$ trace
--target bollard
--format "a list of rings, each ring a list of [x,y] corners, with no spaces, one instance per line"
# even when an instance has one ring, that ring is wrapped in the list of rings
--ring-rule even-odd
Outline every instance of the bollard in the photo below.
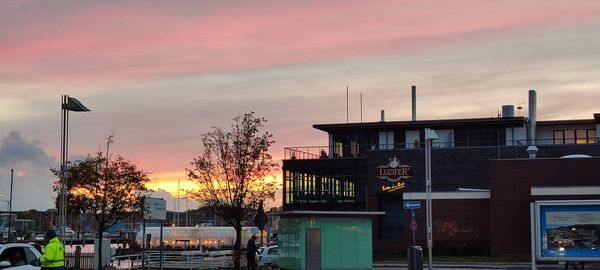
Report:
[[[408,265],[408,270],[422,270],[423,268],[423,252],[421,247],[419,246],[411,246],[407,249]]]
[[[81,248],[80,246],[76,246],[74,262],[74,268],[75,270],[79,270],[81,269],[80,264],[81,266]]]

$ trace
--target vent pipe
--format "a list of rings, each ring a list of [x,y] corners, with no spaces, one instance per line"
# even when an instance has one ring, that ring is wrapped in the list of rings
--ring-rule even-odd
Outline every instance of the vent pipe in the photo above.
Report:
[[[385,122],[385,110],[381,110],[381,122]]]
[[[416,121],[416,87],[417,86],[413,85],[411,91],[412,109],[412,121]]]
[[[529,90],[529,108],[528,106],[529,112],[529,145],[535,145],[537,120],[537,98],[536,91],[534,90]]]

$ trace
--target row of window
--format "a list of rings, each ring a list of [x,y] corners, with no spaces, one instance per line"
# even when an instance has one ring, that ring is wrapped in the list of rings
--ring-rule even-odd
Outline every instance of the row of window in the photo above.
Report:
[[[362,153],[369,150],[380,150],[407,149],[424,147],[424,136],[422,131],[411,131],[400,130],[396,131],[390,131],[359,133],[333,134],[333,157],[357,157]],[[434,141],[433,147],[462,147],[493,146],[506,144],[506,130],[501,128],[491,129],[460,129],[436,130],[439,139]],[[588,144],[599,143],[595,129],[566,129],[564,130],[554,130],[552,143],[557,144]],[[540,141],[541,144],[549,143],[549,139],[545,143]]]
[[[355,198],[355,181],[353,175],[336,175],[332,176],[324,175],[319,175],[297,172],[285,171],[285,204],[304,203],[325,203],[333,200],[336,202],[354,202]]]
[[[362,153],[369,150],[379,150],[408,149],[424,147],[424,132],[421,130],[398,130],[394,131],[368,132],[360,132],[338,133],[332,135],[333,157],[357,157]],[[433,147],[458,147],[481,146],[494,146],[505,142],[506,138],[506,134],[505,129],[500,128],[482,129],[459,129],[437,130],[438,139],[433,142]]]
[[[597,139],[596,134],[596,129],[567,129],[565,130],[554,130],[553,135],[553,140],[554,144],[592,144],[596,143]]]

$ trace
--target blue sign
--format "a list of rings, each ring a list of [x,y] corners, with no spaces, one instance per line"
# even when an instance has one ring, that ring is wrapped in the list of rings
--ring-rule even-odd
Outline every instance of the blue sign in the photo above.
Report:
[[[406,201],[402,203],[404,204],[403,205],[404,209],[419,209],[421,208],[420,201]]]
[[[575,260],[572,258],[583,261],[588,260],[597,260],[600,256],[600,251],[598,247],[600,243],[598,236],[600,233],[600,204],[576,204],[576,202],[552,205],[552,201],[539,206],[539,234],[538,245],[541,249],[541,259],[568,260]]]

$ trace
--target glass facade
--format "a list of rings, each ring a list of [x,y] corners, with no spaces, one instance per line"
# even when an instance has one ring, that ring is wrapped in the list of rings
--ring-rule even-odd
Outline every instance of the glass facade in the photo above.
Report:
[[[285,191],[284,204],[319,204],[342,203],[354,203],[356,199],[355,190],[357,178],[354,168],[347,168],[340,170],[322,170],[314,172],[304,172],[289,170],[284,170]]]

